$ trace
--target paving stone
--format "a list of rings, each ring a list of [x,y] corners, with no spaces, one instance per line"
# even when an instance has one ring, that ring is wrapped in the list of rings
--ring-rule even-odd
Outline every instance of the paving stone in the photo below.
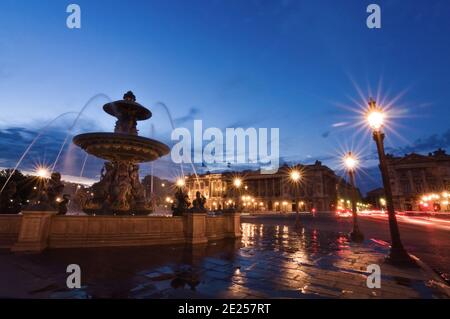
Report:
[[[128,249],[111,249],[79,250],[75,252],[76,260],[80,260],[86,289],[70,294],[63,289],[66,277],[65,266],[75,259],[73,251],[64,251],[45,253],[37,257],[25,257],[4,253],[0,254],[0,281],[6,282],[9,290],[0,285],[0,296],[22,298],[79,298],[102,297],[149,298],[343,298],[448,298],[450,291],[439,282],[434,281],[424,269],[401,269],[384,263],[384,258],[387,253],[386,247],[379,247],[370,242],[358,245],[341,240],[342,234],[331,232],[315,232],[309,230],[300,235],[291,228],[278,227],[274,225],[266,225],[262,228],[255,224],[247,223],[242,240],[243,246],[227,246],[221,242],[216,242],[201,253],[192,256],[182,247],[160,251]],[[379,264],[381,268],[381,289],[371,289],[367,287],[367,267],[371,264]],[[286,232],[281,235],[276,232]]]

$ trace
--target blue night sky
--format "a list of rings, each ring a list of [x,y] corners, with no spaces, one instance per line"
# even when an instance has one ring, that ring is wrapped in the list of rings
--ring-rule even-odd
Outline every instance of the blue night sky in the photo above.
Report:
[[[332,168],[336,167],[335,155],[350,145],[360,149],[369,160],[375,148],[367,132],[360,135],[354,125],[357,107],[354,101],[361,101],[358,87],[366,98],[378,91],[388,100],[402,94],[392,107],[397,117],[391,126],[396,130],[387,135],[387,148],[400,154],[413,151],[425,153],[438,147],[450,149],[450,81],[450,1],[386,1],[336,0],[294,1],[192,1],[71,1],[81,6],[81,30],[67,29],[66,22],[68,1],[2,1],[0,6],[0,90],[2,97],[0,119],[0,167],[13,166],[39,128],[56,116],[67,111],[79,111],[90,98],[100,93],[119,100],[127,90],[133,90],[139,102],[153,110],[153,119],[139,125],[141,135],[149,136],[153,123],[158,138],[168,142],[171,129],[167,117],[157,102],[162,102],[168,106],[177,126],[192,127],[193,119],[202,119],[205,127],[280,127],[280,156],[287,161],[312,162],[318,158]],[[33,162],[52,162],[75,115],[70,114],[55,122],[20,168],[29,169]],[[89,105],[72,133],[113,129],[114,120],[100,109],[106,100],[98,97]],[[78,175],[83,157],[76,150],[65,150],[59,169],[70,175]],[[371,3],[380,4],[382,12],[382,29],[368,29],[366,25],[366,6]],[[91,159],[85,176],[95,178],[101,163]],[[374,163],[368,160],[366,165],[369,172]],[[170,165],[167,160],[160,165]]]

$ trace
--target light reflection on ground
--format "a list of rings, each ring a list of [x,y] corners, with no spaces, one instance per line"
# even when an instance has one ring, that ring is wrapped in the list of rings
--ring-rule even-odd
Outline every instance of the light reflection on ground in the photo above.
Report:
[[[286,298],[314,298],[329,297],[350,298],[359,297],[363,298],[376,297],[396,298],[403,297],[428,298],[433,294],[416,275],[408,272],[400,273],[388,267],[384,268],[387,288],[382,291],[370,291],[366,285],[366,268],[369,263],[381,262],[388,248],[368,239],[362,247],[348,242],[349,223],[337,223],[332,219],[311,218],[303,219],[300,227],[296,227],[291,219],[278,220],[245,218],[242,224],[242,238],[238,240],[224,240],[197,247],[169,246],[90,249],[72,249],[50,250],[38,255],[23,255],[15,256],[5,252],[0,253],[0,278],[4,284],[0,288],[0,297],[67,298]],[[82,270],[82,289],[69,291],[65,286],[66,275],[65,269],[69,263],[78,263]]]

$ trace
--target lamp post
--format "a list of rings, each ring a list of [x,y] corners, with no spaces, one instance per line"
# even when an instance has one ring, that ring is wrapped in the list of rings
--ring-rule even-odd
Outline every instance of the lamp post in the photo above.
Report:
[[[369,108],[367,116],[368,125],[373,129],[373,138],[376,144],[379,160],[379,166],[381,173],[385,194],[386,206],[388,214],[389,225],[391,240],[391,249],[387,261],[393,264],[403,266],[412,266],[416,264],[404,248],[401,239],[393,203],[393,199],[387,165],[384,147],[384,138],[385,136],[381,129],[383,128],[385,114],[383,113],[381,109],[376,106],[376,102],[370,97],[369,104]]]
[[[299,215],[298,198],[298,183],[299,183],[301,179],[301,175],[299,171],[297,170],[292,170],[290,173],[290,178],[294,185],[294,198],[296,205],[296,217],[295,226],[298,227],[300,223]]]
[[[178,180],[177,178],[176,185],[178,188],[183,188],[185,185],[185,180],[183,178],[179,178]]]
[[[234,178],[233,183],[234,187],[237,189],[238,195],[235,203],[237,212],[238,211],[240,211],[241,207],[240,202],[241,198],[241,192],[240,192],[242,184],[242,179],[240,178]]]
[[[356,205],[357,197],[357,192],[355,184],[355,170],[358,163],[357,157],[356,159],[351,152],[348,152],[344,158],[344,163],[347,169],[351,186],[352,186],[352,207],[353,225],[353,229],[350,235],[350,239],[355,242],[362,242],[364,239],[364,234],[360,231],[358,222],[357,213],[357,203]]]

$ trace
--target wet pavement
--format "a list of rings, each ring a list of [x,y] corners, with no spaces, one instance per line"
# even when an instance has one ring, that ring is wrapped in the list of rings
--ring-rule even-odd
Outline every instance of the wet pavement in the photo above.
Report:
[[[295,228],[292,218],[259,218],[244,217],[242,221],[243,238],[239,240],[224,240],[193,248],[182,245],[117,248],[98,248],[49,250],[41,254],[27,255],[15,255],[5,250],[0,251],[0,297],[7,298],[445,298],[448,289],[423,269],[398,269],[382,262],[388,248],[368,238],[363,245],[350,244],[347,238],[350,222],[327,217],[305,217],[301,228]],[[78,264],[81,268],[81,289],[69,290],[66,286],[66,267],[70,264]],[[367,287],[367,265],[375,263],[381,266],[381,289],[371,289]]]
[[[430,218],[410,217],[399,216],[398,221],[401,233],[401,237],[405,247],[409,252],[418,257],[426,263],[443,277],[450,282],[450,229],[448,220],[435,220],[430,223]],[[387,218],[379,219],[377,215],[373,217],[366,217],[360,218],[361,227],[368,238],[375,238],[390,242],[390,237]]]

